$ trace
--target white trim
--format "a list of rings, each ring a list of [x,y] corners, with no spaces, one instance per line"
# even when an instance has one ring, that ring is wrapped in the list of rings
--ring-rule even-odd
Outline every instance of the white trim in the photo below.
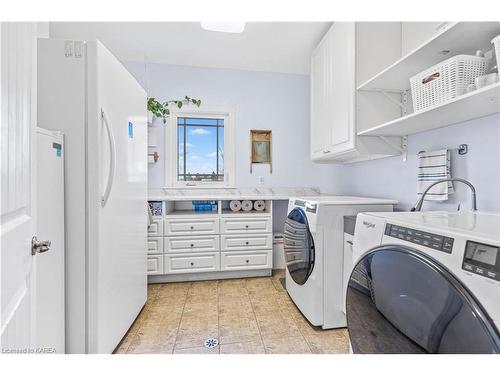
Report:
[[[166,125],[165,131],[164,168],[164,178],[165,188],[186,189],[228,188],[235,188],[235,138],[234,134],[235,122],[235,117],[234,112],[231,108],[225,107],[203,107],[201,108],[189,106],[181,109],[172,109]],[[178,153],[177,146],[177,117],[224,117],[224,182],[200,182],[193,185],[177,181],[176,179],[178,163],[177,157]]]

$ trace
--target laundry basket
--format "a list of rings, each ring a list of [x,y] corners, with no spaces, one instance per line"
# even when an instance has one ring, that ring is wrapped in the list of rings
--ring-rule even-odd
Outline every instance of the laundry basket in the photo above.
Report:
[[[491,42],[494,46],[495,55],[497,64],[497,68],[500,64],[500,35],[499,35],[494,38],[493,38]]]
[[[430,107],[448,102],[465,93],[468,85],[474,82],[476,77],[486,74],[488,65],[488,59],[482,57],[467,55],[457,55],[442,62],[410,78],[410,82],[413,105],[415,112],[422,111]]]

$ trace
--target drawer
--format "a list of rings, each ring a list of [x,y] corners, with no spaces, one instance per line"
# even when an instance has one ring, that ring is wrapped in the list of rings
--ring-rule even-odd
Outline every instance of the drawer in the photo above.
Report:
[[[221,233],[227,234],[234,233],[244,233],[267,232],[272,232],[272,221],[271,217],[258,217],[252,218],[248,217],[244,218],[240,217],[222,217],[221,220]]]
[[[170,237],[164,237],[164,249],[165,253],[175,253],[198,252],[210,252],[219,251],[220,248],[219,243],[219,235],[213,235],[211,236],[190,236],[184,237],[180,236]]]
[[[272,250],[265,251],[253,251],[231,252],[221,254],[221,270],[225,271],[229,270],[261,269],[272,268]]]
[[[163,274],[164,267],[163,262],[163,255],[148,255],[147,262],[147,271],[148,275],[159,275]]]
[[[221,235],[221,251],[226,251],[257,250],[257,249],[268,250],[272,249],[272,234],[256,234],[248,235],[245,234],[241,235]]]
[[[217,216],[209,218],[185,219],[176,219],[172,218],[164,220],[164,236],[177,235],[188,235],[193,234],[197,235],[210,234],[219,234],[219,220]]]
[[[163,219],[154,219],[148,229],[148,236],[163,236]]]
[[[186,273],[192,273],[203,272],[220,271],[220,255],[219,251],[214,253],[204,253],[182,254],[169,254],[165,255],[164,264],[165,274]]]
[[[148,237],[148,242],[147,240],[148,248],[148,254],[162,254],[163,252],[163,237]]]

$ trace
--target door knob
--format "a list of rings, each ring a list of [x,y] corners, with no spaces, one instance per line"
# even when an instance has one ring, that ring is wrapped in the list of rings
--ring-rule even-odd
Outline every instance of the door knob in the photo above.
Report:
[[[38,253],[43,253],[49,251],[51,247],[51,241],[49,240],[43,241],[39,241],[36,236],[33,236],[31,243],[31,252],[33,256],[37,254]]]

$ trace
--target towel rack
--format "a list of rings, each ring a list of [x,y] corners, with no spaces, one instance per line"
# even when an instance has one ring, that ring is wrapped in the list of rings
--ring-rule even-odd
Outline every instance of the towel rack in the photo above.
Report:
[[[459,155],[464,155],[468,153],[468,144],[459,144],[458,147],[450,149],[448,150],[457,150]],[[418,152],[418,155],[426,151],[422,150]]]

